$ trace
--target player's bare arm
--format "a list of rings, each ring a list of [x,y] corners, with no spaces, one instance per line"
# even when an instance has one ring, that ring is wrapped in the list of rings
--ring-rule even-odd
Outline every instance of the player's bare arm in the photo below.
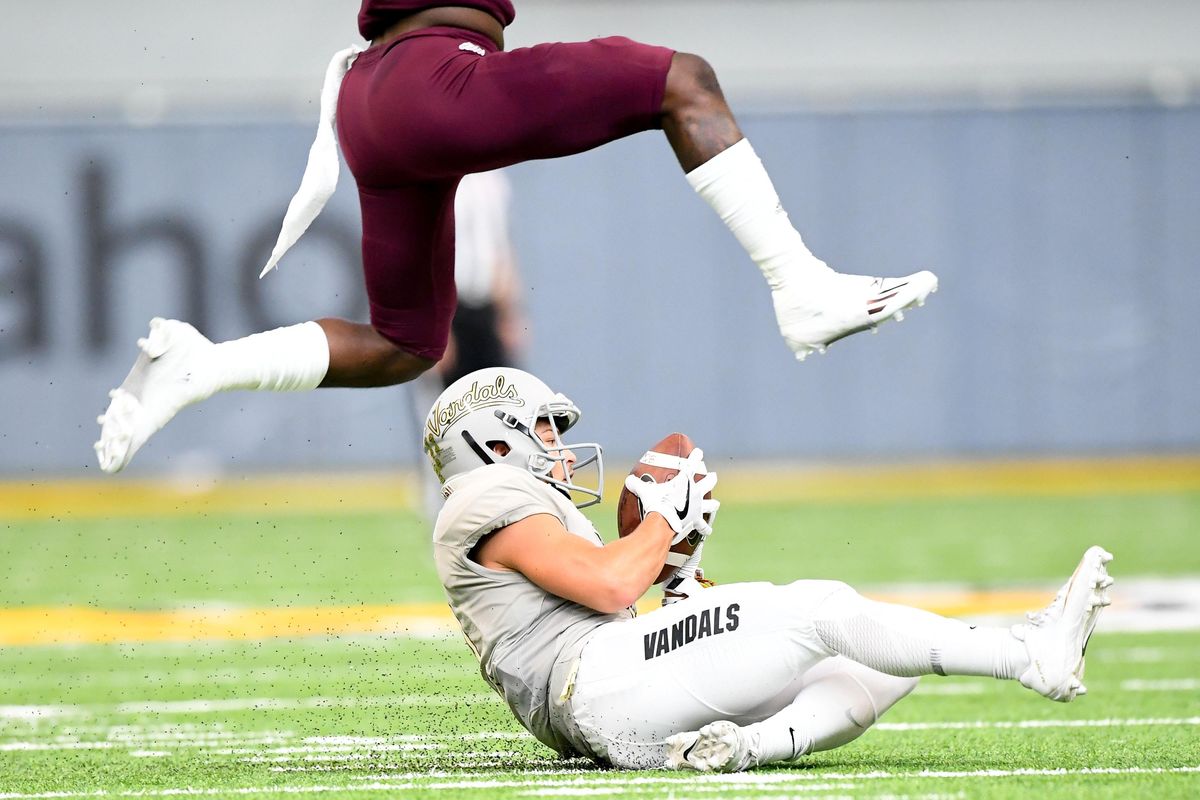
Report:
[[[546,591],[604,613],[611,613],[630,606],[649,589],[662,567],[674,534],[665,517],[656,513],[648,516],[634,533],[598,547],[568,533],[559,520],[547,513],[528,517],[493,533],[477,549],[477,560],[485,567],[519,572]]]

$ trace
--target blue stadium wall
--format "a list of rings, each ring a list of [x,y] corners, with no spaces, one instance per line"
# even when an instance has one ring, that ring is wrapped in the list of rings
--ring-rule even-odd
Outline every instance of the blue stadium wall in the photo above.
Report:
[[[648,133],[574,158],[516,166],[514,226],[531,329],[527,366],[585,407],[579,437],[601,440],[615,454],[633,454],[671,429],[686,430],[718,458],[853,459],[1193,452],[1200,447],[1200,109],[1123,108],[747,115],[743,125],[773,175],[789,212],[814,252],[842,271],[893,275],[928,267],[940,273],[942,290],[906,322],[838,343],[827,356],[796,364],[777,335],[764,282],[708,208],[689,191],[662,136]],[[217,339],[328,314],[363,318],[354,186],[347,176],[326,213],[275,275],[256,280],[308,151],[310,126],[290,124],[169,125],[147,128],[84,125],[0,127],[0,469],[10,476],[95,474],[90,449],[107,390],[122,379],[151,315],[183,316]],[[185,412],[140,455],[133,473],[409,465],[417,458],[417,428],[406,388],[286,395],[228,394]]]

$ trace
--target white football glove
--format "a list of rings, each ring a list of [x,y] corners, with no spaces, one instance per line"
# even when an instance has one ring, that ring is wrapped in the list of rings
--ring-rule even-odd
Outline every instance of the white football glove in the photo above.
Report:
[[[705,514],[714,515],[720,503],[715,500],[704,500],[704,495],[712,491],[717,482],[717,473],[708,473],[703,462],[703,451],[699,448],[695,448],[674,477],[660,484],[652,481],[642,480],[632,475],[628,476],[625,483],[626,488],[638,498],[640,515],[643,520],[648,513],[657,512],[664,517],[674,532],[671,544],[674,545],[693,532],[697,532],[704,538],[712,532],[710,521],[706,521]],[[703,475],[699,481],[695,480],[695,475]]]

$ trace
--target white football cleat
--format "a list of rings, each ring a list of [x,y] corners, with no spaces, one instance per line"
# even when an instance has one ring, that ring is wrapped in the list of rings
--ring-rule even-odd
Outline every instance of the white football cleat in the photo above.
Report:
[[[94,446],[101,469],[108,473],[120,472],[150,437],[168,423],[182,408],[211,396],[217,389],[214,351],[215,345],[188,323],[156,318],[151,321],[148,337],[138,340],[139,356],[121,386],[109,393],[111,402],[106,412],[97,419],[101,427],[101,436]]]
[[[739,772],[759,765],[758,756],[751,736],[733,722],[727,721],[717,721],[704,726],[698,731],[677,734],[667,738],[668,754],[664,767],[668,769],[688,769],[703,772]]]
[[[923,305],[927,297],[938,289],[938,279],[932,272],[923,271],[895,279],[841,274],[833,272],[812,281],[790,283],[773,290],[772,295],[776,316],[782,335],[798,360],[802,361],[812,352],[824,353],[830,344],[858,332],[875,329],[889,319],[904,320],[904,309]]]
[[[1105,569],[1113,556],[1101,547],[1093,546],[1086,551],[1073,575],[1044,610],[1028,615],[1029,622],[1012,627],[1012,635],[1025,643],[1031,663],[1018,678],[1023,685],[1055,701],[1068,702],[1088,692],[1083,683],[1086,647],[1103,608],[1110,604],[1108,589],[1114,582]]]

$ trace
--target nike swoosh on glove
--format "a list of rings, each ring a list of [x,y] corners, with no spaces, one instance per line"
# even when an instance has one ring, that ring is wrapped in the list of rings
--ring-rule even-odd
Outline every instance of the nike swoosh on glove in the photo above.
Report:
[[[679,472],[672,478],[662,483],[642,480],[632,475],[626,478],[625,487],[638,498],[642,519],[651,513],[658,513],[664,517],[674,532],[672,546],[693,532],[698,532],[706,538],[713,528],[705,519],[705,511],[714,512],[713,501],[704,501],[704,495],[712,491],[717,482],[717,473],[704,473],[703,454],[700,448],[695,448],[685,461]],[[703,477],[696,481],[697,474]]]

